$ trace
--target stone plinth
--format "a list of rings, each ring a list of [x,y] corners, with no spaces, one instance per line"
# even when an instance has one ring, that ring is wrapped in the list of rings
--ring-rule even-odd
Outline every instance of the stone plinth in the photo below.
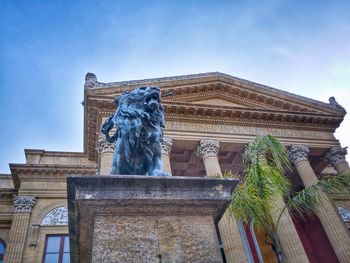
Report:
[[[231,198],[231,192],[238,182],[233,179],[221,179],[186,177],[109,176],[97,176],[91,177],[76,176],[67,178],[70,241],[72,262],[222,262],[218,241],[214,224],[220,219],[230,202]]]

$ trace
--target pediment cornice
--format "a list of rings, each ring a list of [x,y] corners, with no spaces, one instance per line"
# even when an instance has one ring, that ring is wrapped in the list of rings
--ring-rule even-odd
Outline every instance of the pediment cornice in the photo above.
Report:
[[[313,111],[319,111],[324,113],[328,112],[330,113],[344,116],[344,110],[337,106],[312,99],[250,81],[219,72],[211,72],[207,73],[195,74],[188,75],[160,78],[156,78],[107,83],[97,82],[95,86],[91,88],[86,88],[86,92],[90,94],[114,97],[124,91],[133,89],[136,87],[144,85],[159,86],[164,93],[172,91],[173,95],[171,100],[175,100],[179,97],[193,96],[193,94],[198,94],[209,91],[225,92],[237,97],[251,101],[255,101],[260,104],[266,107],[277,107],[288,110]]]

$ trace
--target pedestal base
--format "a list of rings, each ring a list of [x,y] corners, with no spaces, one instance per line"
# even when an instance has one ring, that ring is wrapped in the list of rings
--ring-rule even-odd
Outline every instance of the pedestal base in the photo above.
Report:
[[[107,176],[85,177],[68,177],[68,201],[71,262],[222,262],[215,226],[230,202],[231,198],[231,193],[237,182],[236,180],[200,178],[128,176]]]

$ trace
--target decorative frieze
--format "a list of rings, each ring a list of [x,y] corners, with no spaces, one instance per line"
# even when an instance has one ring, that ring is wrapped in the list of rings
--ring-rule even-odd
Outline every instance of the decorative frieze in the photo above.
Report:
[[[333,134],[329,132],[315,131],[307,131],[292,129],[273,128],[263,127],[253,127],[233,125],[227,121],[227,124],[219,124],[201,123],[189,122],[169,121],[169,119],[166,123],[166,129],[168,130],[202,132],[213,133],[236,134],[247,135],[251,135],[255,136],[260,135],[262,136],[271,134],[272,136],[283,137],[304,138],[311,139],[334,140]]]
[[[114,143],[110,143],[106,140],[106,136],[104,134],[100,134],[98,138],[98,144],[97,151],[101,154],[105,153],[106,152],[111,152],[113,153],[115,149],[115,145]]]
[[[16,213],[26,213],[31,212],[31,211],[34,206],[36,202],[36,197],[34,196],[16,196],[14,199],[14,206],[13,204]]]
[[[219,141],[215,140],[207,139],[209,140],[201,140],[197,148],[197,152],[199,156],[200,156],[204,159],[208,157],[217,157],[219,151],[219,147],[220,147]]]
[[[293,145],[289,148],[288,153],[289,159],[295,164],[299,162],[304,160],[308,160],[309,149],[308,146],[304,145]]]
[[[343,162],[346,162],[345,155],[346,157],[347,151],[347,147],[344,148],[340,147],[332,147],[326,154],[325,156],[328,162],[335,166],[336,165]]]
[[[64,225],[68,225],[68,211],[66,207],[62,206],[63,207],[58,207],[52,210],[46,214],[42,220],[41,225],[50,226]]]
[[[163,154],[170,155],[172,149],[172,145],[173,141],[172,138],[167,137],[163,137],[163,141],[161,142],[162,150]]]

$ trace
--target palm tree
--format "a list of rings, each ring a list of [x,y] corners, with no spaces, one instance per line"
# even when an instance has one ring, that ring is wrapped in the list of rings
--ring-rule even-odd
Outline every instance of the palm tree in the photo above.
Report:
[[[254,222],[258,229],[262,229],[270,240],[272,248],[277,258],[280,263],[284,262],[284,258],[277,231],[282,214],[285,209],[289,209],[292,214],[298,216],[303,216],[306,214],[315,214],[315,204],[321,201],[321,195],[317,194],[321,191],[328,193],[335,190],[342,190],[347,189],[350,185],[350,175],[341,175],[321,180],[316,184],[299,192],[291,192],[291,186],[288,179],[284,176],[284,172],[291,169],[291,165],[288,158],[286,149],[274,136],[268,135],[266,136],[259,136],[246,147],[243,158],[245,170],[244,175],[241,181],[234,191],[232,197],[232,201],[229,210],[232,216],[244,223]],[[274,200],[278,195],[286,200],[286,205],[277,217],[272,215]]]

